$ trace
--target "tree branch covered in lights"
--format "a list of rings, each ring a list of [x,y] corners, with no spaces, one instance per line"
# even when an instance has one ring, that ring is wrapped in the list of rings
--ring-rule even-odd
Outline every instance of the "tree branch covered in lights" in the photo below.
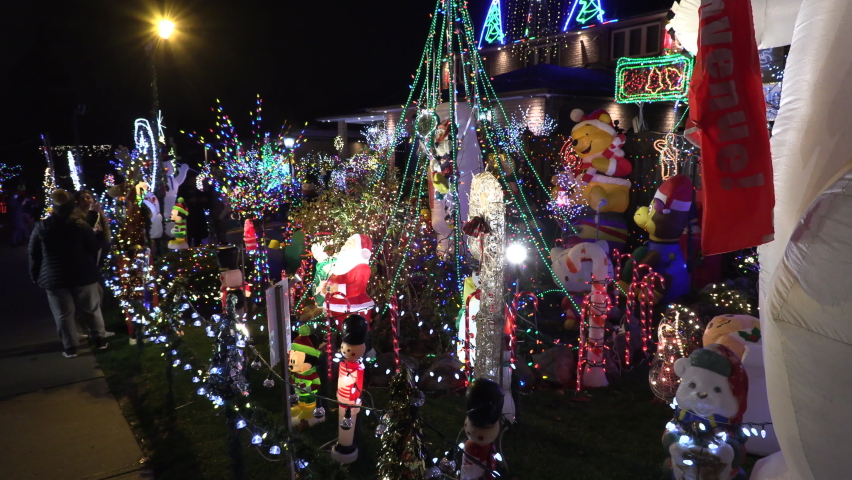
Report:
[[[216,139],[209,143],[205,137],[194,132],[188,134],[206,148],[213,151],[220,158],[214,168],[212,161],[202,166],[201,180],[211,180],[221,192],[228,196],[233,210],[245,218],[261,218],[266,211],[274,208],[288,200],[293,184],[291,157],[292,153],[300,144],[302,136],[295,139],[288,137],[289,129],[283,126],[278,136],[271,136],[261,130],[262,113],[262,99],[258,96],[252,124],[252,134],[251,141],[245,143],[241,140],[231,119],[217,100],[217,115],[216,128],[211,130]]]
[[[510,153],[519,154],[523,151],[523,133],[528,130],[535,136],[549,136],[554,132],[558,125],[557,121],[545,113],[541,121],[531,118],[529,114],[530,109],[529,107],[521,112],[519,117],[515,111],[507,120],[505,125],[497,128],[497,134],[506,151]]]

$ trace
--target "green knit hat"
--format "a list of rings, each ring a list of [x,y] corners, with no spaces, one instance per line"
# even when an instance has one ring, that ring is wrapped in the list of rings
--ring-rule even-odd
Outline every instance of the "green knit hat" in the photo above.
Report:
[[[689,358],[691,366],[709,370],[725,377],[730,377],[732,373],[732,367],[730,361],[722,355],[710,349],[705,348],[694,351]]]
[[[314,348],[313,343],[310,338],[311,331],[309,325],[303,325],[298,328],[299,336],[296,337],[291,345],[291,350],[302,352],[310,356],[319,357],[320,353],[318,349]]]
[[[182,197],[179,197],[176,204],[174,205],[172,209],[177,211],[185,216],[188,216],[188,212],[183,204],[184,200]]]

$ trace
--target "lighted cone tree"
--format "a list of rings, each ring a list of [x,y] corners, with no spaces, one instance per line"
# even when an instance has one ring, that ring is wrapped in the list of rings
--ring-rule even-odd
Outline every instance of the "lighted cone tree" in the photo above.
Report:
[[[677,305],[672,305],[666,313],[658,328],[658,349],[653,359],[649,373],[649,383],[654,394],[662,400],[668,403],[673,400],[681,380],[675,373],[674,364],[678,359],[687,357],[694,351],[700,348],[700,340],[702,333],[701,325],[693,311],[687,308]]]
[[[522,183],[515,180],[515,164],[526,165],[531,162],[523,150],[507,155],[511,147],[499,130],[497,122],[511,118],[500,102],[478,50],[467,3],[459,0],[438,0],[426,44],[411,86],[411,95],[401,110],[407,113],[396,123],[397,135],[404,130],[413,131],[412,147],[403,174],[406,180],[395,199],[389,231],[400,231],[403,238],[412,236],[419,224],[420,206],[429,203],[428,214],[436,244],[438,263],[449,274],[441,284],[452,290],[443,292],[438,301],[452,304],[454,308],[463,308],[464,303],[462,283],[470,271],[467,243],[462,227],[470,217],[469,199],[473,176],[486,170],[485,164],[487,159],[507,202],[507,207],[521,220],[511,233],[534,245],[543,269],[550,269],[549,250],[537,222],[538,211],[528,202],[535,197],[524,191],[528,184],[536,185],[545,193],[550,191],[535,168],[530,169],[531,181]],[[399,273],[405,270],[406,262],[400,262],[388,277],[394,279],[387,295],[397,294]],[[371,182],[379,182],[389,170],[384,162]],[[373,256],[379,256],[388,243],[380,240]]]
[[[378,469],[378,478],[382,480],[423,480],[425,476],[425,467],[423,445],[422,423],[418,414],[424,398],[412,382],[411,373],[407,367],[401,366],[389,385],[389,399],[390,411],[382,418],[381,449],[382,453],[379,458]]]

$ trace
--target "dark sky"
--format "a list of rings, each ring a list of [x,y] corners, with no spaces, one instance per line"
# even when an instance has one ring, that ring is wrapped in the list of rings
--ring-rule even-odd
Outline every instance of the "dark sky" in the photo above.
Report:
[[[285,119],[300,123],[324,115],[348,112],[363,107],[402,103],[424,44],[435,4],[434,0],[363,0],[359,1],[277,0],[82,0],[10,0],[4,3],[0,47],[0,93],[5,117],[0,132],[0,162],[16,164],[38,144],[38,133],[49,132],[54,144],[73,144],[73,112],[77,104],[85,103],[88,109],[80,121],[81,144],[130,143],[133,119],[148,115],[151,109],[150,68],[144,46],[153,38],[151,20],[159,10],[170,12],[178,25],[178,34],[158,46],[155,57],[159,79],[160,103],[170,135],[178,136],[177,129],[212,128],[214,121],[210,108],[218,97],[231,117],[247,119],[257,93],[264,98],[264,127],[274,131]],[[485,16],[489,1],[475,0],[469,5],[477,23]]]

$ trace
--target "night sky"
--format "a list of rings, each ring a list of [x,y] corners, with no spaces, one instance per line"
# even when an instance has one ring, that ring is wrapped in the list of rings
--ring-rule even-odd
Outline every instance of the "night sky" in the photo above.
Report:
[[[161,107],[170,136],[179,136],[178,130],[207,129],[216,121],[210,109],[218,97],[231,117],[246,120],[258,93],[264,98],[264,128],[274,131],[286,120],[297,125],[324,115],[346,113],[364,107],[397,104],[404,100],[424,44],[435,2],[431,0],[296,1],[292,0],[78,0],[61,2],[54,0],[23,0],[4,2],[1,49],[4,67],[0,71],[0,85],[5,117],[0,136],[0,163],[23,164],[30,170],[43,173],[43,164],[36,165],[40,133],[48,132],[54,145],[74,143],[73,114],[77,105],[86,104],[87,109],[79,124],[81,145],[131,143],[133,119],[149,115],[151,108],[151,71],[145,45],[154,38],[152,20],[159,11],[169,12],[179,27],[175,36],[159,45],[155,52]],[[480,23],[488,7],[488,0],[474,0],[469,4],[475,22]]]

